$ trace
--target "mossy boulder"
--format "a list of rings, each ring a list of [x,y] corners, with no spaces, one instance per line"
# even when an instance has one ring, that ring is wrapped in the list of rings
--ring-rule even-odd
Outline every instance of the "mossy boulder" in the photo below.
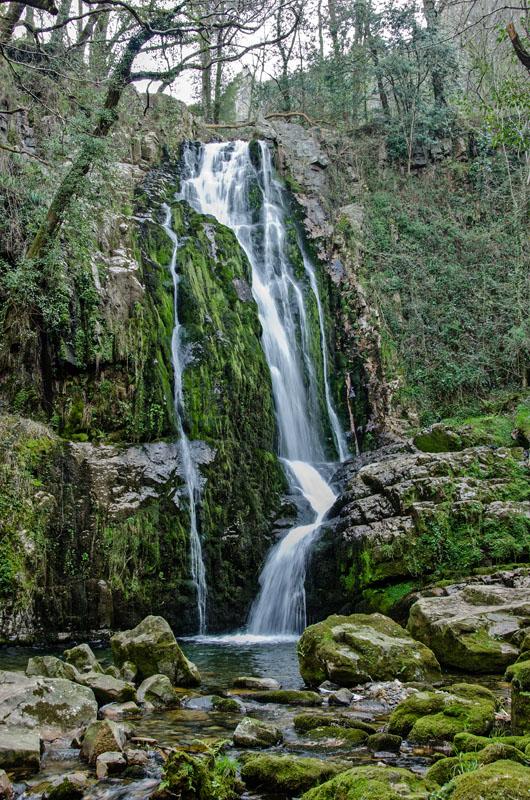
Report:
[[[234,688],[264,691],[281,689],[281,684],[274,679],[251,676],[242,676],[234,679],[232,684]]]
[[[295,729],[300,733],[305,733],[315,729],[330,726],[357,729],[365,732],[369,735],[374,734],[376,730],[375,726],[356,718],[350,714],[303,713],[295,716],[293,722]]]
[[[174,686],[198,686],[201,680],[199,671],[195,665],[187,659],[180,648],[170,627],[166,620],[158,616],[148,616],[133,629],[121,632],[113,636],[111,640],[112,651],[115,663],[120,667],[127,662],[132,662],[137,666],[139,680],[143,680],[157,674],[166,675]]]
[[[379,732],[369,736],[366,742],[366,745],[371,752],[399,752],[402,744],[402,737],[398,735],[383,732]]]
[[[98,757],[104,753],[111,752],[122,752],[126,743],[126,736],[124,728],[112,721],[106,719],[99,721],[93,722],[85,732],[81,748],[80,755],[82,759],[88,762],[90,766],[94,766]]]
[[[440,670],[438,662],[431,650],[421,643],[414,641],[408,632],[392,620],[380,614],[354,614],[349,616],[334,615],[321,622],[306,628],[299,641],[297,650],[301,675],[308,686],[315,687],[327,679],[342,686],[349,687],[374,680],[430,681],[440,679]]]
[[[467,684],[457,684],[447,690],[419,692],[402,701],[392,713],[389,720],[388,731],[418,743],[425,743],[431,741],[451,741],[458,733],[467,732],[484,735],[490,732],[495,719],[496,701],[493,693],[483,687]]]
[[[512,667],[511,690],[511,721],[513,733],[519,735],[530,733],[530,660],[517,663]]]
[[[104,671],[92,650],[88,644],[84,643],[69,649],[65,650],[63,654],[64,658],[67,663],[72,665],[80,672],[84,672],[103,673]]]
[[[284,738],[282,731],[277,727],[271,724],[255,719],[246,716],[238,725],[235,730],[233,736],[233,741],[236,746],[248,748],[263,748],[281,744]]]
[[[500,760],[510,760],[530,767],[530,761],[523,752],[508,744],[492,743],[481,750],[476,752],[461,753],[460,755],[441,759],[431,766],[427,772],[427,778],[441,785],[449,782],[456,776],[465,771],[474,769],[478,765],[493,763]]]
[[[526,626],[530,607],[528,599],[529,591],[527,586],[511,587],[499,584],[483,585],[471,583],[463,588],[452,591],[445,596],[423,597],[411,606],[408,628],[412,635],[432,649],[441,663],[469,672],[484,673],[504,672],[507,666],[517,659],[519,652],[518,641],[521,629]]]
[[[263,793],[268,793],[291,797],[298,796],[312,787],[319,785],[329,780],[347,768],[330,762],[314,758],[303,758],[295,756],[265,755],[259,755],[249,759],[242,768],[241,773],[242,779],[248,788]]]
[[[239,699],[214,695],[212,698],[212,706],[213,710],[224,713],[245,713],[245,706]]]
[[[269,690],[262,692],[254,692],[249,696],[254,700],[261,703],[271,703],[307,707],[312,707],[324,704],[322,696],[315,692],[309,691],[285,690]]]
[[[443,800],[527,800],[530,795],[530,769],[511,760],[501,760],[481,766],[475,770],[457,776],[448,784],[444,788]]]
[[[426,781],[422,778],[406,769],[378,765],[356,767],[345,772],[318,787],[311,789],[302,796],[302,800],[427,800],[430,790],[434,789],[435,785]]]
[[[38,732],[4,726],[0,726],[0,769],[5,770],[11,777],[20,778],[27,777],[38,772],[40,768],[41,748],[41,741]]]
[[[330,739],[341,741],[348,744],[353,747],[361,746],[366,743],[368,737],[368,733],[358,728],[350,728],[332,725],[328,725],[311,729],[308,733],[309,738],[317,740]]]
[[[518,750],[524,752],[527,747],[530,746],[530,736],[502,736],[490,737],[474,735],[470,733],[460,733],[455,736],[453,740],[453,753],[459,753],[476,752],[482,750],[491,744],[500,744],[512,746]]]
[[[178,699],[170,680],[166,675],[158,674],[145,679],[138,688],[137,693],[138,702],[144,704],[148,704],[156,708],[172,707],[178,705]]]
[[[212,751],[207,751],[201,756],[192,755],[183,751],[172,752],[164,765],[161,785],[153,797],[160,798],[177,798],[183,800],[234,800],[241,795],[241,787],[236,775],[236,763],[224,756],[216,756]]]
[[[56,657],[52,656],[37,656],[29,659],[26,669],[26,674],[28,677],[39,676],[51,678],[60,678],[72,681],[77,682],[79,677],[79,673],[76,667],[71,664],[67,663]]]

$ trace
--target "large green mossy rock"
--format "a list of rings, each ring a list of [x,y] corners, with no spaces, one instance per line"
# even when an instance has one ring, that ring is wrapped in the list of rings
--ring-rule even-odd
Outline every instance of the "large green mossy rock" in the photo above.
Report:
[[[37,656],[29,659],[26,669],[26,675],[29,677],[39,676],[51,678],[60,678],[76,682],[79,677],[79,673],[75,666],[65,662],[58,658],[53,656]]]
[[[426,777],[436,783],[445,784],[461,773],[475,769],[479,765],[483,765],[502,760],[509,760],[530,767],[530,761],[524,753],[511,745],[498,743],[491,743],[482,750],[475,752],[462,753],[458,756],[443,758],[433,764],[427,772]]]
[[[233,735],[233,741],[236,746],[248,748],[264,748],[274,746],[282,743],[284,738],[282,731],[273,724],[248,717],[245,717],[237,726]]]
[[[530,611],[530,594],[528,586],[511,587],[498,584],[486,585],[470,584],[461,589],[453,591],[446,596],[422,597],[411,608],[407,627],[413,636],[432,649],[441,663],[469,672],[480,673],[501,673],[518,657],[520,632],[527,624]]]
[[[201,681],[200,674],[197,668],[182,652],[168,623],[160,616],[148,616],[133,629],[116,634],[112,637],[111,642],[112,651],[115,663],[120,667],[127,661],[133,662],[136,666],[138,671],[138,678],[142,680],[157,674],[167,675],[173,685],[186,687],[199,685]]]
[[[73,665],[78,671],[82,672],[103,673],[103,669],[99,663],[94,653],[88,644],[84,643],[64,651],[64,657],[67,663]]]
[[[523,752],[530,744],[530,736],[518,736],[512,735],[504,736],[488,737],[475,735],[468,733],[460,733],[455,736],[453,740],[453,753],[461,753],[476,752],[481,750],[493,743],[512,746]]]
[[[225,757],[215,757],[213,753],[207,752],[202,756],[195,756],[183,751],[172,752],[164,766],[163,770],[162,781],[158,790],[152,797],[185,800],[235,800],[240,796],[242,787],[236,776],[236,763]]]
[[[345,772],[318,787],[311,789],[303,795],[302,800],[427,800],[430,790],[434,789],[435,785],[428,782],[406,769],[378,765],[356,767]]]
[[[248,695],[250,699],[254,700],[261,703],[271,703],[283,705],[289,705],[305,707],[311,707],[323,705],[323,697],[316,692],[308,691],[286,690],[266,690],[268,691],[254,692]]]
[[[530,660],[526,660],[513,665],[510,669],[512,677],[511,680],[511,721],[513,733],[517,735],[530,734]]]
[[[377,729],[375,726],[358,719],[350,714],[336,714],[312,713],[308,712],[294,716],[293,723],[296,731],[300,733],[306,733],[312,730],[326,726],[341,727],[361,730],[370,735],[375,733]]]
[[[303,758],[295,756],[259,755],[248,760],[244,765],[241,771],[241,776],[248,788],[264,793],[284,795],[289,797],[298,796],[311,788],[327,781],[346,769],[347,765],[342,767],[330,761],[325,761],[314,758]]]
[[[511,760],[500,760],[480,767],[475,770],[459,775],[443,788],[443,800],[527,800],[530,796],[530,768],[517,763]]]
[[[414,641],[408,632],[392,620],[380,614],[354,614],[350,616],[335,615],[307,628],[298,642],[298,656],[301,674],[306,684],[313,687],[328,679],[340,685],[349,687],[374,680],[431,681],[440,678],[440,668],[437,660],[431,650],[421,643]]]
[[[495,719],[496,701],[493,693],[484,687],[468,684],[457,684],[444,691],[428,691],[415,693],[400,703],[391,714],[388,726],[388,731],[408,739],[413,742],[424,743],[432,741],[450,741],[459,733],[468,732],[480,735],[488,734],[492,728]]]

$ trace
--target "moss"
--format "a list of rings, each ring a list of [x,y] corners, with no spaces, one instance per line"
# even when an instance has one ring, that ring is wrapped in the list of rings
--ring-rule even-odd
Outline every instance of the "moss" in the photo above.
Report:
[[[298,796],[312,787],[319,785],[333,777],[346,768],[337,764],[313,758],[304,758],[292,756],[260,755],[251,758],[244,765],[241,771],[241,776],[248,788],[262,792],[284,795],[289,797]]]
[[[490,800],[526,800],[530,792],[530,771],[527,767],[510,760],[502,760],[482,766],[477,769],[455,777],[444,789],[443,798],[448,800]],[[435,795],[434,800],[438,800]]]
[[[66,777],[61,783],[51,789],[46,795],[49,800],[81,800],[84,794],[84,789],[71,781]]]
[[[212,699],[212,705],[214,710],[225,713],[240,713],[244,710],[238,701],[232,698],[221,697],[219,696],[214,696]]]
[[[479,736],[468,733],[460,733],[455,736],[453,740],[453,753],[460,753],[475,752],[483,749],[493,743],[512,746],[523,752],[530,743],[530,736],[497,736],[491,737]]]
[[[524,753],[511,745],[498,743],[491,743],[481,750],[473,752],[461,753],[457,756],[441,759],[429,768],[426,777],[430,780],[441,785],[447,783],[459,774],[477,769],[481,765],[492,763],[501,760],[510,760],[528,766],[530,762],[526,757]]]
[[[401,736],[383,732],[381,733],[375,733],[368,737],[366,744],[369,750],[373,752],[395,752],[399,753],[402,742]]]
[[[284,705],[306,706],[309,707],[322,705],[323,699],[318,693],[309,691],[285,690],[269,690],[265,691],[252,692],[251,697],[258,702],[269,703],[274,703]]]

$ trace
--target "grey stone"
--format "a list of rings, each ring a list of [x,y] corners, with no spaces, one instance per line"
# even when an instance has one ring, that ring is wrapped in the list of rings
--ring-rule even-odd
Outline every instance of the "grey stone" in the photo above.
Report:
[[[17,778],[27,777],[38,772],[40,768],[41,742],[38,732],[4,726],[0,726],[0,768],[4,769]]]
[[[234,732],[233,741],[236,746],[252,748],[260,748],[269,747],[273,745],[280,744],[283,740],[283,733],[279,728],[269,723],[246,717],[239,723]]]
[[[121,752],[105,752],[97,757],[95,765],[96,767],[96,777],[101,780],[118,775],[126,768],[127,764],[125,757],[123,756]]]

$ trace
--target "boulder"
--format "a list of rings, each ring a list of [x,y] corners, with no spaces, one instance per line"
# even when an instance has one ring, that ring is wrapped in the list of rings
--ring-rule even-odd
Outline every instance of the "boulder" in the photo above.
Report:
[[[335,745],[353,747],[360,747],[366,743],[368,736],[367,732],[358,728],[328,725],[311,729],[308,733],[309,738],[316,740],[331,740]]]
[[[475,769],[479,765],[487,764],[502,760],[510,760],[528,766],[529,762],[524,753],[511,745],[496,743],[491,743],[478,752],[461,753],[454,757],[442,758],[430,767],[427,773],[428,778],[441,785],[447,783],[454,777],[462,772]]]
[[[111,703],[123,703],[136,700],[136,691],[134,685],[108,675],[94,672],[88,672],[81,675],[79,680],[82,684],[89,687],[93,692],[99,705],[103,705]]]
[[[379,765],[370,766],[360,766],[346,771],[318,787],[311,789],[302,796],[302,800],[365,800],[420,800],[426,800],[433,789],[437,788],[435,784],[426,781],[422,778],[406,769]]]
[[[124,681],[132,683],[136,683],[137,673],[137,669],[136,665],[129,661],[126,661],[121,667],[120,672],[120,676]]]
[[[272,724],[246,717],[239,723],[234,732],[233,737],[234,745],[239,747],[254,748],[263,748],[273,746],[283,742],[283,734],[281,730]]]
[[[47,800],[82,800],[88,788],[90,780],[85,773],[71,773],[46,793]]]
[[[97,718],[97,702],[91,689],[63,679],[55,679],[39,677],[28,677],[21,673],[0,671],[0,722],[7,726],[23,728],[38,729],[43,739],[53,739],[62,734],[85,726]]]
[[[349,687],[375,680],[429,681],[440,679],[440,669],[436,657],[426,646],[413,640],[409,633],[392,620],[380,614],[354,614],[350,616],[334,615],[321,622],[306,628],[298,643],[298,656],[301,674],[306,684],[315,687],[327,679],[345,687]]]
[[[17,778],[27,777],[38,772],[40,768],[41,746],[41,739],[37,732],[3,726],[0,726],[0,769],[5,770],[8,774]]]
[[[434,741],[451,741],[458,733],[467,732],[482,736],[488,734],[492,728],[495,720],[496,700],[492,692],[484,687],[468,684],[457,684],[444,691],[425,691],[415,693],[399,704],[389,718],[388,731],[408,739],[412,742],[423,743]]]
[[[85,733],[81,747],[80,756],[92,766],[96,763],[98,756],[107,752],[122,752],[126,742],[126,735],[124,729],[116,723],[107,719],[101,721],[97,721],[90,724]]]
[[[112,677],[119,680],[123,680],[121,672],[114,664],[109,666],[104,669],[104,674]],[[128,680],[124,682],[129,682]]]
[[[450,591],[450,587],[445,587],[448,596],[436,597],[422,597],[411,607],[408,628],[411,634],[432,649],[442,663],[465,671],[479,673],[502,673],[510,663],[515,661],[519,653],[519,643],[523,637],[530,615],[530,581],[527,586],[511,587],[503,585],[482,585],[472,584]]]
[[[14,796],[14,792],[13,787],[9,778],[6,772],[2,769],[0,769],[0,800],[11,800]]]
[[[146,768],[149,762],[149,758],[147,753],[145,750],[135,749],[127,749],[124,754],[127,762],[127,766]]]
[[[353,700],[354,695],[348,688],[343,688],[331,693],[328,696],[328,704],[331,706],[350,706]]]
[[[368,735],[376,733],[376,727],[357,718],[349,714],[338,714],[305,713],[294,716],[293,723],[296,731],[300,733],[306,733],[312,730],[324,727],[339,727],[355,729],[363,731]]]
[[[84,643],[73,648],[64,651],[63,655],[65,660],[81,672],[94,672],[103,673],[104,671],[92,650],[88,644]]]
[[[170,680],[166,675],[158,674],[145,679],[140,685],[137,691],[137,698],[139,703],[148,704],[156,708],[161,708],[175,706],[179,704],[178,699]]]
[[[366,745],[371,752],[392,752],[399,753],[402,742],[402,737],[398,735],[383,732],[379,732],[368,737]]]
[[[281,684],[277,681],[273,679],[248,676],[245,676],[234,679],[233,684],[233,688],[241,688],[264,691],[269,690],[277,690],[281,689]]]
[[[200,674],[196,666],[186,658],[181,650],[169,625],[161,616],[148,616],[133,629],[116,634],[111,638],[111,645],[115,663],[120,667],[130,661],[136,665],[138,672],[138,679],[142,680],[157,674],[166,675],[174,686],[196,686],[200,684]]]
[[[309,691],[285,690],[270,690],[262,692],[253,692],[250,698],[260,703],[269,703],[307,707],[321,706],[323,702],[322,696],[315,692]]]
[[[72,664],[66,663],[57,657],[51,656],[37,656],[29,659],[26,669],[26,675],[29,677],[40,676],[50,678],[60,678],[76,682],[79,677],[79,672]]]
[[[488,737],[475,735],[468,733],[460,733],[455,736],[453,740],[453,753],[461,753],[476,752],[482,750],[491,744],[497,744],[508,745],[514,747],[522,752],[530,745],[530,736],[518,736],[510,735],[506,736]]]
[[[142,711],[135,702],[130,701],[125,703],[111,703],[100,708],[99,713],[100,718],[118,722],[125,719],[132,719],[142,717]]]
[[[511,723],[513,733],[517,735],[530,734],[530,660],[517,663],[511,667],[512,672],[511,689]]]
[[[530,769],[511,760],[502,760],[482,766],[476,770],[455,776],[450,783],[444,796],[444,800],[526,800],[530,795]]]
[[[285,796],[289,797],[298,796],[309,789],[326,781],[345,770],[347,766],[340,766],[335,763],[314,758],[304,758],[288,755],[267,755],[255,755],[246,762],[241,771],[241,777],[248,788],[263,793]]]
[[[101,780],[118,775],[123,772],[127,765],[126,759],[121,752],[106,752],[99,755],[96,759],[95,765],[96,767],[96,776],[98,780]]]
[[[214,695],[212,698],[212,706],[213,710],[225,713],[246,713],[246,708],[243,702],[237,698],[227,697],[223,697]]]

